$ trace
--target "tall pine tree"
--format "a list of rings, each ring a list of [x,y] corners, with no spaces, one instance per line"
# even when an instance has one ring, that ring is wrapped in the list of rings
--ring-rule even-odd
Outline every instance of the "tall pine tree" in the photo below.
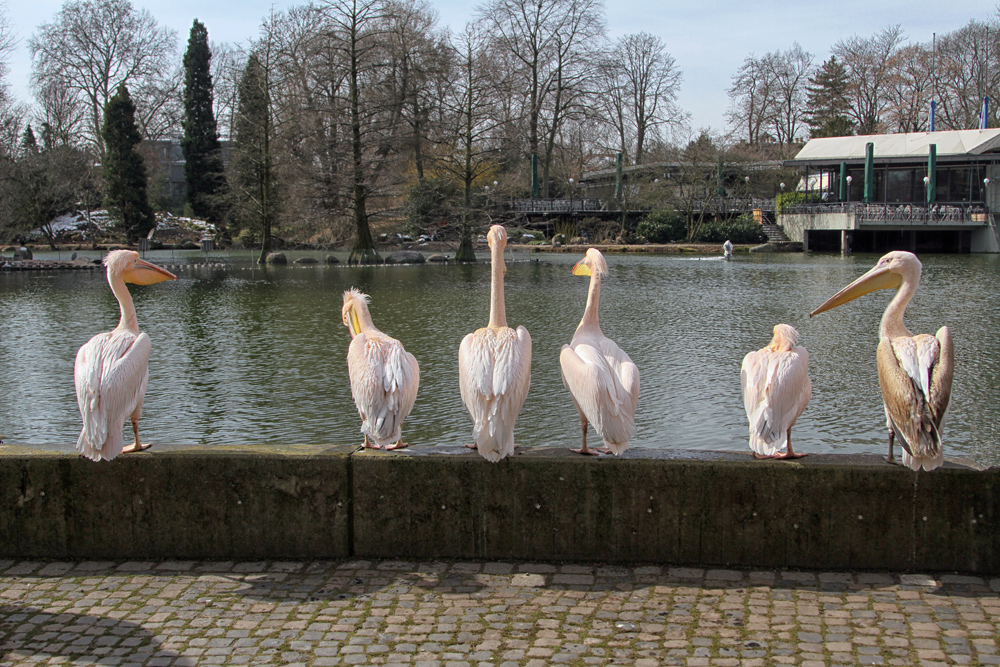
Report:
[[[271,230],[277,214],[277,199],[275,187],[272,146],[274,130],[272,122],[269,77],[269,73],[256,53],[251,53],[238,86],[238,111],[234,123],[236,144],[230,168],[231,172],[233,215],[234,221],[240,228],[249,230],[255,234],[259,231],[262,247],[258,262],[263,263],[272,246]]]
[[[103,163],[103,173],[105,201],[110,214],[124,232],[129,243],[134,243],[155,227],[155,217],[148,200],[146,171],[143,159],[137,150],[141,137],[135,121],[135,108],[126,86],[122,83],[105,108],[102,134],[106,151]]]
[[[187,198],[195,215],[215,224],[217,229],[222,229],[225,217],[225,198],[227,187],[213,106],[213,84],[210,69],[211,55],[206,27],[195,18],[191,29],[188,45],[183,61],[185,71],[183,132],[181,146],[185,161],[185,174],[187,189]]]
[[[831,56],[809,80],[807,91],[809,112],[808,123],[811,128],[810,138],[841,136],[854,134],[854,124],[847,115],[849,104],[847,97],[848,75],[845,67],[837,60],[836,56]]]

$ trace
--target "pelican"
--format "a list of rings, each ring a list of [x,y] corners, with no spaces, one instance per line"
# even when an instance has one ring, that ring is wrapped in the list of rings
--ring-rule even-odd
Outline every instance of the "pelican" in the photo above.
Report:
[[[138,425],[148,378],[148,362],[151,350],[150,338],[139,330],[133,302],[125,283],[148,285],[177,278],[172,273],[140,259],[138,252],[116,249],[103,258],[109,284],[120,305],[121,317],[118,326],[112,331],[96,335],[80,348],[76,356],[74,372],[77,400],[83,423],[76,447],[84,456],[95,461],[114,459],[118,454],[145,450],[151,445],[139,443]],[[128,416],[131,420],[135,440],[133,444],[123,448],[122,426]]]
[[[806,455],[794,452],[791,443],[791,428],[807,406],[811,397],[811,383],[808,373],[809,355],[805,348],[797,345],[799,335],[796,329],[786,324],[776,324],[773,329],[772,342],[762,349],[748,353],[743,360],[741,370],[741,383],[745,409],[749,422],[749,443],[755,458],[793,459]]]
[[[935,336],[924,334],[913,335],[904,324],[905,311],[918,286],[922,265],[914,254],[902,250],[885,254],[873,268],[818,307],[810,316],[824,312],[875,290],[892,288],[899,290],[886,308],[880,323],[877,356],[878,373],[889,433],[889,462],[894,462],[893,445],[895,437],[899,435],[903,448],[902,463],[913,470],[932,470],[943,464],[940,432],[947,413],[953,377],[953,344],[948,326],[941,327]]]
[[[594,455],[599,452],[619,455],[625,451],[635,432],[634,418],[639,392],[639,370],[628,356],[616,343],[605,336],[600,328],[598,316],[601,280],[608,272],[606,260],[598,249],[591,248],[573,268],[573,275],[591,277],[585,311],[570,344],[562,346],[560,360],[563,382],[571,394],[582,424],[582,448],[570,450],[585,455]],[[605,442],[605,447],[600,449],[588,449],[586,438],[589,421]]]
[[[408,445],[401,440],[401,424],[413,408],[419,385],[419,367],[413,355],[407,352],[399,341],[383,333],[373,325],[368,307],[369,296],[353,288],[343,292],[342,319],[352,338],[347,357],[352,395],[362,421],[361,431],[365,437],[362,447],[389,450],[404,448]]]
[[[503,279],[505,271],[503,256],[507,236],[502,225],[494,225],[490,228],[487,238],[491,254],[491,294],[490,317],[488,325],[464,337],[459,349],[459,376],[462,399],[474,422],[473,436],[474,444],[467,446],[477,449],[482,456],[492,462],[497,462],[514,452],[513,428],[530,386],[531,340],[525,326],[519,326],[516,331],[506,325]]]
[[[731,259],[734,247],[730,240],[727,239],[723,245],[724,255],[724,259],[728,260]]]

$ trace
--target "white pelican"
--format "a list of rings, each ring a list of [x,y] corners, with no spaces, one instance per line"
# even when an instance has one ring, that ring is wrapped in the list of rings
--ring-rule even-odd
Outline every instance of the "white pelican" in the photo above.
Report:
[[[104,259],[109,284],[120,305],[121,317],[118,326],[112,331],[96,335],[80,348],[76,356],[74,375],[78,405],[84,425],[75,448],[92,460],[111,460],[120,453],[144,450],[151,445],[139,443],[138,425],[148,378],[148,362],[151,350],[150,337],[139,331],[134,305],[125,283],[148,285],[177,278],[172,273],[140,259],[139,254],[128,250],[117,250],[109,253]],[[133,444],[123,448],[123,422],[130,417],[135,439]]]
[[[734,247],[730,240],[727,239],[723,245],[724,255],[724,259],[728,260],[731,259]]]
[[[816,315],[876,290],[892,288],[899,290],[886,308],[880,323],[877,356],[878,373],[889,432],[889,452],[887,460],[893,462],[893,443],[896,436],[900,437],[903,450],[902,463],[913,470],[933,470],[943,463],[940,433],[948,408],[953,377],[953,344],[948,327],[941,327],[935,336],[924,334],[913,335],[904,324],[905,311],[918,286],[922,265],[914,254],[902,250],[885,254],[872,269],[843,289],[811,313]]]
[[[792,427],[809,403],[811,396],[811,383],[808,373],[809,355],[805,348],[797,345],[799,335],[796,329],[786,324],[774,325],[772,342],[760,350],[748,353],[743,360],[741,370],[741,383],[745,409],[749,422],[749,444],[756,458],[792,459],[806,456],[793,451],[790,434]]]
[[[581,454],[612,453],[619,455],[625,451],[635,432],[634,416],[639,394],[639,371],[627,354],[613,341],[607,338],[600,328],[598,316],[601,280],[608,272],[606,260],[597,249],[591,248],[573,268],[573,275],[591,277],[585,311],[570,344],[562,347],[560,358],[563,382],[571,394],[582,423],[582,447],[573,451]],[[605,447],[597,450],[588,449],[586,439],[588,422],[592,424],[605,443]]]
[[[490,317],[488,325],[464,337],[459,349],[459,373],[461,396],[474,422],[472,449],[476,448],[483,457],[492,462],[496,462],[514,453],[513,428],[529,389],[531,356],[531,339],[524,326],[519,326],[516,331],[506,325],[503,278],[505,271],[503,256],[506,239],[505,229],[500,225],[494,225],[490,228],[487,238],[491,254],[491,294]]]
[[[369,296],[353,288],[343,293],[342,318],[352,337],[347,357],[352,394],[362,421],[361,431],[365,436],[363,447],[378,449],[384,447],[388,450],[403,448],[408,444],[401,441],[401,424],[413,408],[419,385],[419,367],[413,355],[407,352],[399,341],[383,333],[373,325],[368,308]]]

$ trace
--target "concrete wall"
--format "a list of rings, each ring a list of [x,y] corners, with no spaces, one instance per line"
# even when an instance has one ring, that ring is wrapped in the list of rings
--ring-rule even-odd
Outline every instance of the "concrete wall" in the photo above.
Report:
[[[930,474],[885,464],[878,456],[812,455],[798,462],[757,462],[745,454],[634,449],[619,459],[581,457],[560,449],[534,448],[494,465],[458,447],[419,447],[394,453],[366,452],[351,455],[350,447],[246,448],[159,449],[98,465],[73,455],[18,451],[0,454],[0,557],[74,559],[251,559],[364,557],[568,560],[775,567],[957,571],[996,574],[1000,572],[999,473],[950,464]]]
[[[828,213],[824,214],[781,214],[777,222],[791,241],[803,242],[804,230],[851,230],[857,227],[856,215],[844,213]]]

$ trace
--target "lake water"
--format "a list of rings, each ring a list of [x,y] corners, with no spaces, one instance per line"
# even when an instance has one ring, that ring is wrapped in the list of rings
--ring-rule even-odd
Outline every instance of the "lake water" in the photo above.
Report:
[[[411,446],[469,443],[472,426],[459,394],[457,353],[462,336],[487,324],[489,307],[489,266],[437,265],[374,267],[317,266],[257,267],[245,255],[211,254],[222,266],[199,266],[203,253],[147,252],[147,258],[172,267],[180,280],[146,287],[131,286],[141,329],[151,336],[153,347],[141,432],[144,441],[184,444],[360,444],[359,419],[351,398],[346,362],[349,335],[340,318],[343,289],[354,286],[371,295],[372,320],[416,356],[421,368],[420,393],[402,432]],[[601,326],[636,361],[642,377],[634,447],[739,450],[747,448],[747,426],[740,393],[740,363],[747,352],[767,345],[775,322],[796,325],[811,356],[812,401],[793,431],[793,446],[802,452],[884,453],[888,443],[874,360],[879,319],[893,292],[882,290],[810,320],[807,313],[873,265],[876,255],[744,254],[727,263],[714,257],[607,255],[611,275],[602,283]],[[70,449],[81,427],[72,381],[75,351],[95,333],[112,329],[118,322],[118,307],[101,271],[0,273],[0,436],[7,444],[38,444]],[[981,464],[1000,464],[1000,356],[996,335],[1000,256],[927,256],[921,285],[906,317],[911,331],[933,333],[943,324],[950,325],[957,348],[954,393],[944,436],[947,456],[965,456]],[[588,279],[571,276],[571,266],[583,255],[516,252],[506,274],[508,324],[526,326],[534,340],[531,388],[514,434],[519,446],[579,446],[579,419],[560,378],[559,351],[571,338],[585,306]]]

